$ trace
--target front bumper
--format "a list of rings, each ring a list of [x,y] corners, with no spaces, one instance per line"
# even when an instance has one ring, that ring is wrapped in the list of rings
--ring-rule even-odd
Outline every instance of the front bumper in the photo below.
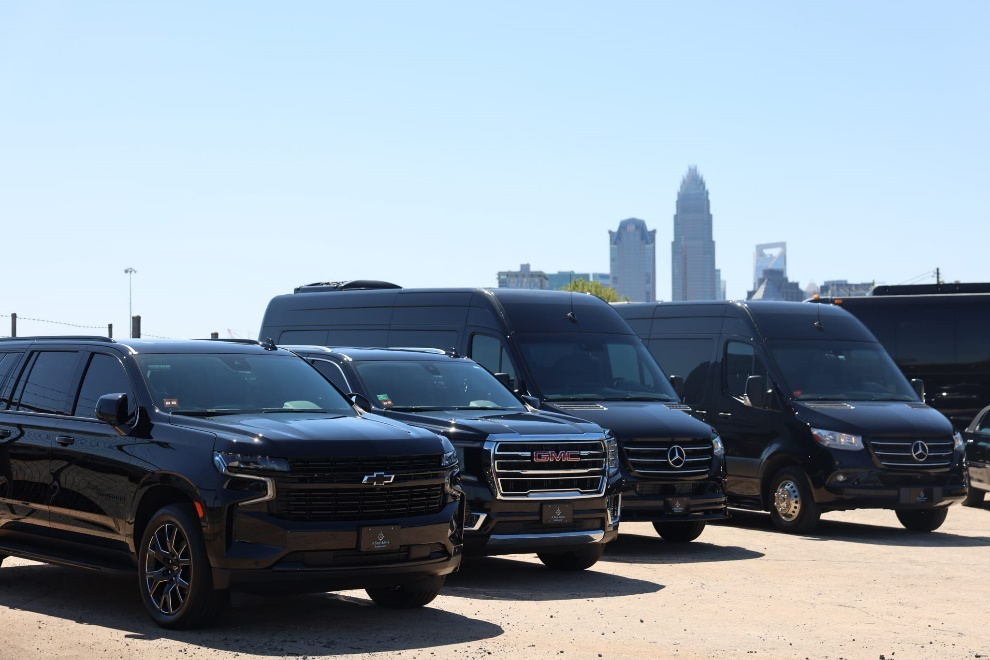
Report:
[[[868,469],[864,470],[839,470],[826,475],[820,474],[813,479],[815,501],[825,510],[844,510],[862,508],[910,509],[927,509],[948,506],[965,498],[967,491],[965,475],[962,469],[935,473],[904,473],[885,470]]]
[[[623,494],[622,515],[625,521],[673,522],[684,521],[702,521],[719,520],[729,518],[723,481],[719,479],[701,481],[668,483],[656,482],[639,482],[631,484]]]

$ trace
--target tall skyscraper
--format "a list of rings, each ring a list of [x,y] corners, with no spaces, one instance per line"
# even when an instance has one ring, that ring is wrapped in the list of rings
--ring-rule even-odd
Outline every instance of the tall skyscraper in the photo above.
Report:
[[[633,218],[620,221],[617,231],[609,231],[610,249],[610,283],[619,295],[628,298],[630,302],[654,302],[656,298],[656,230],[648,230],[644,220]]]
[[[683,179],[678,193],[674,221],[674,239],[672,243],[672,301],[705,300],[717,300],[721,298],[721,282],[715,267],[715,244],[712,237],[713,218],[710,209],[709,195],[704,180],[692,165]]]
[[[757,288],[764,276],[764,271],[771,269],[779,270],[785,278],[787,274],[786,265],[786,242],[778,242],[776,243],[760,244],[756,245],[756,251],[754,255],[754,288]]]

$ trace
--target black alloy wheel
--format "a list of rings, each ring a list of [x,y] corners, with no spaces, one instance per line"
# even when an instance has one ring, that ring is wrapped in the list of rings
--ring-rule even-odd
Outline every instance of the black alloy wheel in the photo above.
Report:
[[[211,569],[201,529],[190,505],[169,505],[156,512],[148,523],[139,547],[138,566],[139,586],[145,607],[157,624],[165,628],[178,629],[194,628],[209,623],[222,609],[227,594],[213,589]]]
[[[679,543],[685,543],[693,541],[699,537],[705,528],[706,524],[704,521],[690,521],[678,522],[656,521],[652,523],[658,535],[668,542]]]
[[[796,467],[786,467],[777,472],[769,484],[769,499],[771,519],[779,530],[790,533],[805,533],[811,531],[820,520],[821,510],[815,501],[810,481],[804,471]]]
[[[948,507],[939,507],[941,508],[909,510],[899,510],[895,511],[898,519],[905,528],[910,531],[924,533],[935,531],[943,524],[947,517]]]
[[[604,548],[604,543],[596,543],[591,545],[585,546],[562,552],[541,552],[537,554],[542,563],[550,569],[572,571],[585,570],[597,563],[603,554]]]

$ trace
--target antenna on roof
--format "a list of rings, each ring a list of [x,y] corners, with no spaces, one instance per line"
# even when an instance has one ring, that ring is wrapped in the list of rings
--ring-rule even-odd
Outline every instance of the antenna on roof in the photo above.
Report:
[[[274,351],[279,349],[271,337],[267,337],[264,341],[260,342],[261,346],[268,351]]]
[[[817,319],[814,323],[814,327],[822,332],[824,329],[821,319],[821,302],[817,306]]]

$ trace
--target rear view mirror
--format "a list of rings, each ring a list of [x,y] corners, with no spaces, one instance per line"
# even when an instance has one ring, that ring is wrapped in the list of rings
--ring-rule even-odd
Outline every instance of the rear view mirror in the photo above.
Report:
[[[513,380],[509,374],[500,372],[494,374],[494,377],[504,386],[511,391],[513,388]]]
[[[351,392],[346,395],[349,401],[355,406],[365,412],[371,412],[371,403],[366,397],[358,393]]]
[[[757,375],[752,375],[747,378],[746,385],[746,397],[751,407],[766,408],[769,401],[769,395],[764,377]]]
[[[683,400],[685,393],[685,382],[683,377],[676,375],[670,375],[669,380],[671,385],[677,395],[679,399]]]
[[[915,378],[910,380],[910,382],[915,392],[918,396],[922,402],[925,402],[925,389],[923,380]]]
[[[97,401],[95,413],[98,419],[108,424],[120,433],[125,434],[130,431],[126,427],[130,420],[128,395],[124,393],[115,393],[101,396]]]

